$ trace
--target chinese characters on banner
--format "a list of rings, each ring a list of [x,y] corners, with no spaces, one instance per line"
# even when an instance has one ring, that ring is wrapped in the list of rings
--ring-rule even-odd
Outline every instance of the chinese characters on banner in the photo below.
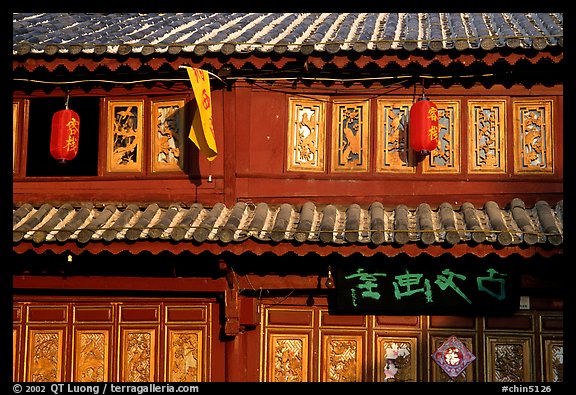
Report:
[[[208,71],[196,68],[186,67],[187,72],[192,85],[198,109],[194,115],[189,135],[189,137],[198,148],[203,155],[210,161],[214,160],[217,155],[217,150],[212,120],[212,109],[210,85]]]
[[[427,118],[434,122],[433,123],[430,127],[428,131],[429,139],[432,140],[437,141],[438,139],[439,132],[438,121],[438,111],[436,107],[432,107],[428,110],[428,114]]]
[[[476,314],[484,311],[493,314],[508,313],[519,308],[519,274],[512,266],[499,263],[488,263],[480,265],[452,264],[403,265],[377,264],[370,261],[344,267],[336,267],[336,278],[335,298],[332,302],[332,307],[335,312],[366,314],[374,313],[389,314]]]

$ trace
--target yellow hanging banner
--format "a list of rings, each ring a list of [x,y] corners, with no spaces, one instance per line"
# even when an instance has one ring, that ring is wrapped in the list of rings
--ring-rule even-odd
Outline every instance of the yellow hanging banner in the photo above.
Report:
[[[214,160],[217,155],[217,150],[212,120],[212,111],[210,87],[208,71],[186,66],[187,72],[193,88],[198,110],[195,112],[189,134],[189,138],[193,141],[203,155],[210,161]]]

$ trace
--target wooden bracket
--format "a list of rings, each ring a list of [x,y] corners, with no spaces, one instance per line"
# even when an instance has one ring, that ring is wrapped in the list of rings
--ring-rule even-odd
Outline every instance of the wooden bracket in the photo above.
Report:
[[[239,292],[238,285],[235,274],[231,268],[227,265],[225,266],[226,278],[226,285],[224,299],[224,312],[225,322],[224,331],[225,335],[234,337],[238,335],[240,331],[240,319]]]

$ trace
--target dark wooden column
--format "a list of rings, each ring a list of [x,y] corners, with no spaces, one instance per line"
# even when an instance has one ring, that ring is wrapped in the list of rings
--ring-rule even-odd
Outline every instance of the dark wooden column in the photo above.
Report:
[[[236,119],[235,102],[236,88],[225,87],[223,93],[223,121],[224,149],[222,153],[224,156],[224,205],[231,206],[235,203],[236,197],[236,181],[235,177],[236,173]]]
[[[229,265],[224,262],[220,262],[221,268],[225,271],[226,279],[226,286],[224,296],[224,334],[227,339],[225,345],[225,378],[226,382],[233,382],[246,381],[245,353],[242,332],[240,326],[240,309],[238,280],[235,273]]]
[[[246,363],[246,352],[245,348],[244,335],[241,333],[236,336],[230,338],[225,344],[225,382],[243,382],[247,380]]]

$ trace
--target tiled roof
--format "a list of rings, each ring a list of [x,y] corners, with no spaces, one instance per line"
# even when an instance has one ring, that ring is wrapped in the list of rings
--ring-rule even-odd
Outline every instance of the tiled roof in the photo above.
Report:
[[[445,202],[435,209],[424,202],[413,210],[402,204],[387,208],[378,201],[365,208],[355,204],[344,206],[329,205],[319,206],[310,201],[300,206],[290,204],[270,205],[263,203],[256,204],[240,202],[231,207],[219,203],[209,208],[197,203],[187,206],[178,204],[162,207],[155,203],[140,207],[134,204],[119,206],[112,204],[95,207],[92,203],[74,207],[68,203],[57,206],[47,203],[39,207],[23,204],[13,210],[13,243],[33,242],[37,244],[74,242],[82,245],[98,242],[165,240],[173,242],[215,243],[237,243],[250,239],[272,244],[286,242],[327,244],[334,245],[367,244],[376,247],[383,244],[403,245],[409,243],[452,245],[471,242],[481,244],[487,243],[499,246],[520,245],[528,246],[535,245],[561,246],[563,242],[563,201],[552,204],[540,200],[530,209],[517,197],[505,208],[501,208],[493,201],[488,201],[480,209],[467,202],[456,208]]]
[[[226,55],[257,52],[268,53],[300,52],[307,55],[315,51],[333,53],[340,51],[362,52],[366,50],[382,51],[390,49],[411,51],[417,49],[434,51],[476,49],[489,50],[502,47],[543,49],[549,46],[563,46],[563,13],[182,13],[150,14],[128,13],[117,14],[89,13],[13,13],[13,55],[40,54],[114,54],[123,55],[134,54],[151,55],[155,53],[165,54],[192,53],[201,56],[207,53],[222,53]]]

